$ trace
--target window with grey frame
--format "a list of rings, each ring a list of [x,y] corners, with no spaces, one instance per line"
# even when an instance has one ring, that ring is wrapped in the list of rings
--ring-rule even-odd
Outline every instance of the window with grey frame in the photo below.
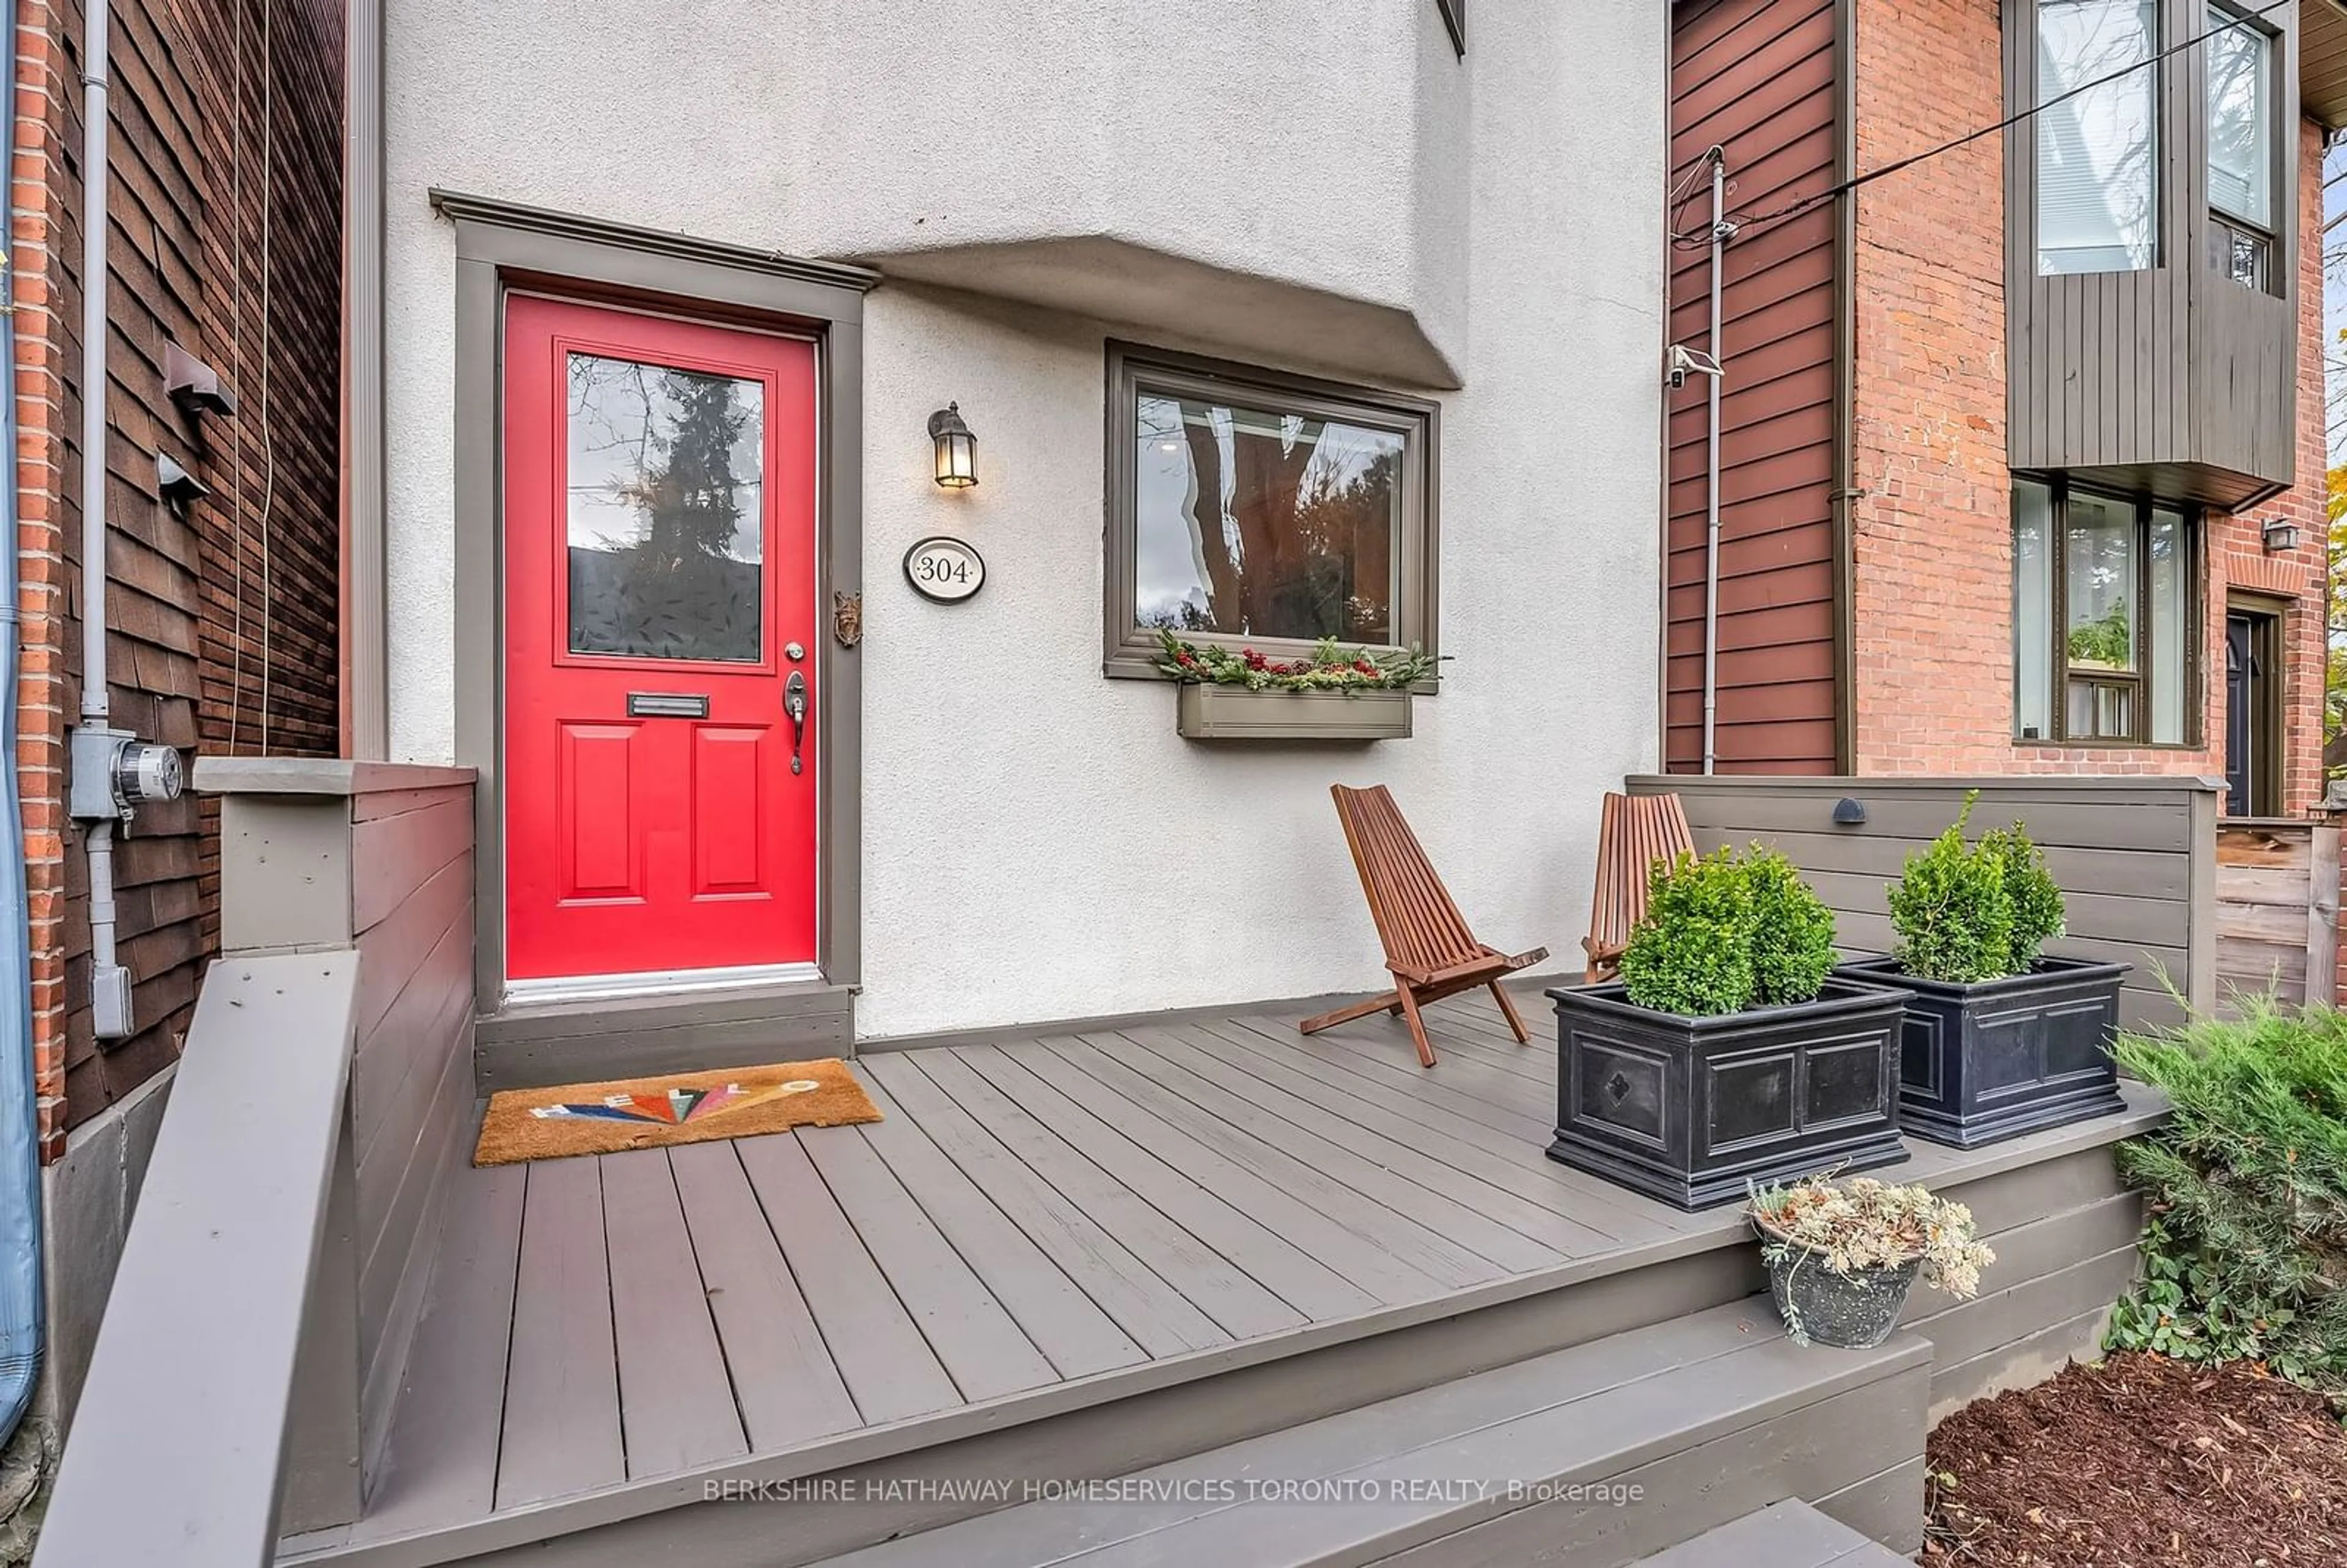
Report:
[[[2158,73],[2150,67],[2159,49],[2159,0],[2037,0],[2035,10],[2036,101],[2044,109],[2034,119],[2037,272],[2042,275],[2142,271],[2158,265]]]
[[[1254,649],[1271,660],[1301,656],[1321,639],[1370,650],[1434,648],[1436,405],[1427,401],[1223,362],[1112,343],[1108,358],[1108,459],[1105,671],[1112,675],[1154,675],[1163,635]]]
[[[2193,518],[2174,507],[2074,488],[2065,482],[2015,478],[2013,497],[2014,735],[2021,742],[2181,746],[2198,743],[2198,638],[2201,575],[2198,528]]]
[[[2279,149],[2274,34],[2249,16],[2224,5],[2212,3],[2205,6],[2208,167],[2210,260],[2219,272],[2247,287],[2265,292],[2272,288],[2272,261],[2279,227],[2276,200]]]

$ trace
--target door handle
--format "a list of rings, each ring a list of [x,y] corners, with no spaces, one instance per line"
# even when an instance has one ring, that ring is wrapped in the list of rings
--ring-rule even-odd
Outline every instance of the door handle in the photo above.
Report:
[[[803,672],[794,671],[787,679],[784,693],[784,706],[792,724],[794,735],[791,770],[794,776],[803,773],[802,753],[808,701],[808,686]]]

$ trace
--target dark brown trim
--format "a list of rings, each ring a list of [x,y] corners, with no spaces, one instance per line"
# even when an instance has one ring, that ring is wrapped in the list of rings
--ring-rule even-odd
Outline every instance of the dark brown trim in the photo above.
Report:
[[[1103,673],[1111,678],[1161,680],[1156,636],[1138,627],[1133,572],[1136,547],[1133,509],[1134,403],[1141,384],[1189,385],[1202,394],[1240,401],[1310,401],[1328,415],[1394,430],[1404,437],[1403,517],[1398,555],[1402,578],[1392,614],[1399,647],[1416,645],[1438,653],[1440,448],[1440,404],[1401,394],[1110,339],[1105,347],[1103,579]],[[1309,653],[1309,641],[1194,632],[1192,641],[1252,646],[1276,657]],[[1415,688],[1429,694],[1439,689],[1439,675]]]
[[[477,769],[477,994],[483,1010],[497,1009],[505,991],[501,662],[503,611],[499,449],[503,302],[508,289],[524,285],[636,308],[657,308],[805,333],[816,338],[821,369],[818,607],[862,589],[862,304],[876,273],[454,193],[433,191],[433,207],[456,224],[456,366],[455,395],[456,760]],[[861,974],[861,682],[859,652],[827,635],[819,639],[818,782],[822,831],[817,964],[831,985],[855,987]]]
[[[2205,656],[2209,578],[2205,518],[2198,509],[2145,494],[2128,494],[2075,482],[2067,475],[2014,472],[2013,481],[2038,484],[2049,491],[2050,654],[2049,735],[2031,737],[2018,733],[2018,666],[2012,738],[2015,747],[2193,752],[2206,746]],[[2086,678],[2133,687],[2137,734],[2130,737],[2072,736],[2067,733],[2068,641],[2066,548],[2066,506],[2074,491],[2133,507],[2137,536],[2135,595],[2135,670]],[[2151,614],[2152,560],[2147,540],[2154,514],[2163,510],[2179,518],[2187,557],[2183,682],[2186,692],[2184,736],[2174,742],[2151,741],[2151,690],[2157,647]]]
[[[1855,586],[1855,504],[1864,495],[1856,483],[1857,340],[1856,261],[1858,240],[1858,199],[1856,191],[1843,189],[1836,199],[1833,305],[1834,359],[1832,490],[1829,517],[1832,559],[1832,663],[1834,684],[1836,772],[1857,773],[1856,651],[1858,645]],[[1836,0],[1835,91],[1836,184],[1841,186],[1858,174],[1857,100],[1857,0]]]
[[[2302,601],[2285,596],[2228,589],[2224,608],[2228,618],[2236,613],[2256,618],[2258,624],[2252,627],[2253,654],[2262,659],[2270,672],[2258,696],[2258,711],[2252,713],[2250,817],[2279,817],[2287,792],[2286,758],[2284,742],[2289,715],[2287,656],[2292,616],[2306,612]],[[2226,693],[2229,714],[2229,687]]]

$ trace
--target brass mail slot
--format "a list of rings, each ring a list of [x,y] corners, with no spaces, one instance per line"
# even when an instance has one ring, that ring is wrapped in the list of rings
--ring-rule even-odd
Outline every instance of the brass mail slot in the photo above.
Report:
[[[697,719],[708,719],[710,712],[710,697],[705,694],[641,692],[630,692],[627,701],[627,712],[629,717],[670,717]]]

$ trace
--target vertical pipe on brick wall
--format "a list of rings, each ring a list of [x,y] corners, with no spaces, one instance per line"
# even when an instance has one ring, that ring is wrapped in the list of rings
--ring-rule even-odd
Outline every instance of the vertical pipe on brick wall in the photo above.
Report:
[[[0,260],[0,753],[9,771],[8,787],[0,793],[0,829],[9,846],[0,856],[0,1443],[5,1443],[28,1407],[38,1376],[45,1336],[37,1091],[30,1000],[30,934],[21,798],[17,773],[20,661],[18,492],[13,271]],[[0,120],[0,168],[8,206],[13,208],[16,116],[13,91]],[[17,79],[17,6],[10,0],[5,6],[11,81]]]
[[[85,13],[81,291],[81,570],[83,667],[80,711],[83,728],[103,731],[108,719],[107,502],[108,294],[109,61],[110,9],[108,0],[87,0]],[[88,905],[93,975],[101,981],[118,968],[113,845],[117,824],[109,817],[93,817],[85,823],[84,845],[89,885]]]
[[[1721,528],[1720,484],[1722,429],[1722,388],[1725,363],[1722,348],[1724,251],[1727,244],[1725,157],[1721,148],[1711,149],[1712,174],[1709,323],[1706,348],[1717,368],[1708,378],[1706,447],[1706,560],[1703,685],[1702,772],[1707,775],[1716,772],[1716,723],[1717,702],[1717,654]]]

